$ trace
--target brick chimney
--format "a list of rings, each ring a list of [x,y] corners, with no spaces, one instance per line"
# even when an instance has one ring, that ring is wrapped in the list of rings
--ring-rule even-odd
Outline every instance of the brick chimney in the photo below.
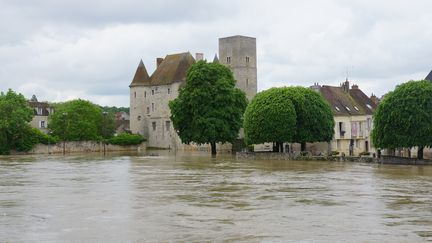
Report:
[[[157,64],[156,68],[159,67],[159,66],[163,61],[165,59],[161,58],[156,58],[156,66]]]
[[[196,53],[195,57],[196,55],[196,58],[195,58],[197,62],[203,60],[204,58],[203,53]]]

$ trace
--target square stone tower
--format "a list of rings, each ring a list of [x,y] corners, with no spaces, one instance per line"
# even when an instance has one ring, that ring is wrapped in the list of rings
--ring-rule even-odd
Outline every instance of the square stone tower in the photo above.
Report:
[[[225,65],[231,69],[237,82],[236,81],[236,86],[245,92],[249,101],[257,94],[257,70],[256,47],[256,38],[237,35],[232,37],[219,38],[219,62],[224,65]]]

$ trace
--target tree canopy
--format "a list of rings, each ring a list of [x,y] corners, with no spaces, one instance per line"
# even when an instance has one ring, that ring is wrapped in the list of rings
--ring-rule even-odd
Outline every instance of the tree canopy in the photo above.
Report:
[[[302,143],[302,151],[306,142],[331,141],[334,134],[334,121],[332,112],[329,105],[320,94],[310,89],[302,87],[283,87],[281,88],[274,88],[258,93],[246,109],[244,125],[245,129],[246,142],[249,144],[254,144],[266,142],[274,142],[278,143],[287,142],[291,142]]]
[[[0,92],[0,154],[8,154],[11,149],[22,151],[30,150],[33,144],[27,140],[28,135],[32,132],[29,122],[31,121],[34,114],[33,110],[29,107],[25,98],[22,94],[18,94],[9,89],[7,93]]]
[[[296,119],[297,117],[295,109],[290,97],[290,93],[287,88],[272,88],[258,93],[247,107],[245,114],[244,120],[245,140],[247,144],[258,144],[268,142],[278,142],[291,141],[295,135]]]
[[[392,149],[399,148],[409,148],[419,146],[419,151],[418,158],[423,158],[423,146],[432,146],[432,82],[424,80],[420,81],[410,81],[400,85],[393,91],[386,94],[376,109],[374,116],[374,122],[372,134],[372,139],[375,147]]]
[[[55,112],[50,115],[48,127],[52,132],[55,135],[65,140],[74,141],[93,140],[97,140],[103,137],[108,137],[113,134],[114,128],[114,120],[109,117],[110,115],[102,112],[102,109],[98,106],[86,100],[79,99],[61,103],[56,105]]]
[[[178,97],[169,103],[173,125],[183,143],[188,144],[192,142],[199,144],[210,143],[212,148],[212,154],[216,154],[216,143],[233,142],[238,136],[239,131],[242,125],[242,117],[247,104],[247,100],[244,92],[235,87],[235,81],[232,73],[230,69],[218,63],[208,63],[205,61],[199,61],[191,67],[187,74],[186,83],[180,88]]]

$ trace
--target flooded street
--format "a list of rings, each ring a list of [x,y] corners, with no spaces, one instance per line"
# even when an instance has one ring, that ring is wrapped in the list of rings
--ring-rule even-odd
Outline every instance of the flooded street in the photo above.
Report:
[[[156,242],[165,241],[207,241],[280,242],[332,242],[337,241],[360,242],[418,242],[432,240],[432,167],[401,166],[332,162],[268,161],[252,161],[238,160],[227,155],[212,159],[207,154],[177,155],[157,151],[161,156],[146,156],[142,154],[98,156],[94,155],[0,157],[0,242],[14,242],[103,241],[107,242],[144,241]]]

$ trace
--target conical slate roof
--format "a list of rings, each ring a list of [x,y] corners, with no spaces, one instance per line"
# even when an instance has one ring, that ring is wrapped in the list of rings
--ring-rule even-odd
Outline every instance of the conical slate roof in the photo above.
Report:
[[[136,72],[132,81],[130,85],[131,88],[133,86],[148,85],[150,81],[150,77],[149,76],[142,60],[141,60],[137,68]]]
[[[219,63],[219,60],[217,54],[215,54],[213,61],[213,63]]]
[[[427,80],[432,81],[432,70],[425,78],[425,80]]]

